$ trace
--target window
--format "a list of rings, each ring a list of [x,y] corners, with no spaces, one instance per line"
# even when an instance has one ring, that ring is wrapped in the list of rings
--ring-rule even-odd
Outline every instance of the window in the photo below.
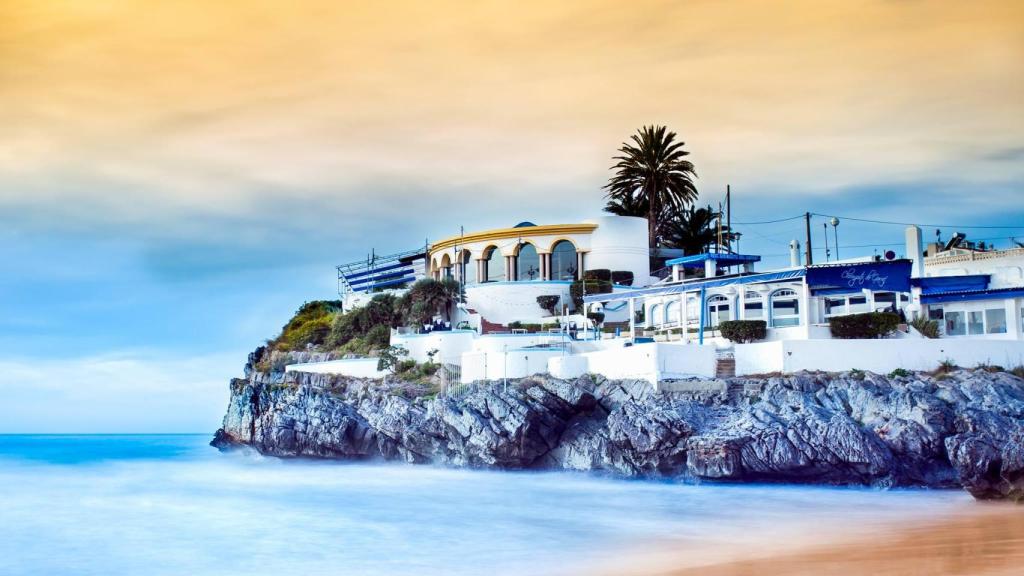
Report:
[[[846,308],[846,297],[825,297],[825,315],[828,317],[845,314]]]
[[[663,318],[661,317],[662,311],[662,306],[658,304],[654,304],[650,309],[649,319],[648,324],[650,326],[656,326],[662,324]]]
[[[671,301],[666,306],[666,323],[671,325],[680,323],[680,301]]]
[[[523,281],[536,280],[540,278],[540,266],[539,257],[535,247],[531,244],[525,243],[519,246],[518,255],[516,262],[516,280]]]
[[[860,296],[850,296],[848,303],[848,313],[850,314],[865,313],[871,311],[868,309],[867,298],[862,295]]]
[[[476,273],[476,262],[473,260],[469,251],[464,250],[462,253],[462,279],[464,284],[469,284],[477,282]]]
[[[928,311],[928,319],[937,321],[941,324],[945,318],[943,314],[944,310],[941,306],[929,306]]]
[[[1007,333],[1007,329],[1005,309],[1003,308],[998,308],[996,309],[989,309],[985,310],[985,318],[986,334],[1003,334]]]
[[[764,319],[764,307],[762,295],[756,292],[749,291],[744,294],[744,318],[750,320]]]
[[[552,280],[575,280],[577,268],[577,254],[575,246],[569,241],[563,240],[558,242],[552,247],[551,258],[551,269],[550,274]]]
[[[970,311],[968,314],[968,334],[972,335],[983,334],[984,332],[984,315],[982,311]]]
[[[799,325],[800,321],[799,314],[799,306],[798,297],[795,291],[790,289],[781,289],[773,293],[770,298],[771,316],[771,323],[772,327],[783,327]]]
[[[448,254],[444,254],[441,262],[441,266],[440,273],[441,279],[448,279],[452,278],[452,265],[451,260]]]
[[[895,311],[897,307],[896,304],[897,301],[895,292],[879,292],[874,294],[874,307],[875,311]]]
[[[706,321],[706,325],[712,327],[717,327],[720,322],[730,320],[730,300],[725,296],[719,294],[708,299],[708,313]]]
[[[945,331],[947,335],[954,336],[966,335],[966,329],[965,316],[964,312],[958,311],[950,311],[945,313]]]
[[[505,267],[504,258],[496,247],[492,247],[487,250],[484,266],[484,282],[505,281]]]

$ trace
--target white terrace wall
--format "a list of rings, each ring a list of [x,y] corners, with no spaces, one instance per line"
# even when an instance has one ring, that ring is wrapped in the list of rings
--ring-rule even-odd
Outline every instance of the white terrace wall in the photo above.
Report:
[[[400,346],[409,351],[409,358],[421,363],[427,362],[429,358],[427,353],[433,350],[437,350],[434,361],[438,362],[451,359],[458,359],[463,353],[473,350],[475,332],[467,330],[453,330],[421,334],[392,334],[390,341],[391,346]]]
[[[608,349],[571,356],[560,356],[550,359],[548,370],[553,376],[561,378],[575,378],[587,373],[598,374],[610,379],[642,379],[655,383],[660,379],[676,378],[689,376],[714,377],[717,352],[713,346],[692,346],[664,343],[646,343],[628,347]]]
[[[363,378],[382,378],[386,372],[377,370],[378,358],[361,358],[359,359],[345,359],[321,362],[293,364],[285,367],[286,372],[300,372],[326,374],[335,374]]]
[[[1024,342],[999,340],[939,339],[909,339],[853,340],[799,340],[735,345],[736,375],[760,374],[779,371],[788,373],[803,370],[815,370],[835,372],[858,369],[884,374],[899,368],[910,370],[933,370],[944,360],[949,360],[960,366],[973,367],[983,363],[1008,367],[1024,365]]]
[[[518,349],[505,352],[470,352],[462,355],[461,378],[461,383],[470,383],[485,380],[497,381],[506,378],[520,378],[548,372],[548,364],[550,359],[561,356],[564,352],[554,349],[535,349],[529,350]]]

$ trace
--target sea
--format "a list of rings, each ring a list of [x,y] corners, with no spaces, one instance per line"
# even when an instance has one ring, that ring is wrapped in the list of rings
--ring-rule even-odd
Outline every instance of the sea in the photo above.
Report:
[[[677,481],[624,480],[588,473],[482,471],[409,464],[290,460],[265,457],[247,449],[222,454],[208,445],[210,435],[0,435],[0,575],[409,575],[554,575],[579,573],[584,566],[599,566],[666,544],[691,548],[744,542],[761,537],[821,538],[855,532],[867,533],[882,523],[932,517],[970,505],[970,498],[960,491],[894,490],[767,485],[688,484]]]

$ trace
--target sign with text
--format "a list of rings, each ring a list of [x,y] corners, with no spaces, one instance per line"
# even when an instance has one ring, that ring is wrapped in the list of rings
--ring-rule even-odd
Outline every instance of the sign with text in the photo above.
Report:
[[[831,293],[858,292],[864,290],[879,291],[910,292],[911,261],[907,260],[888,261],[858,263],[812,267],[807,270],[807,281],[811,289],[819,293]]]

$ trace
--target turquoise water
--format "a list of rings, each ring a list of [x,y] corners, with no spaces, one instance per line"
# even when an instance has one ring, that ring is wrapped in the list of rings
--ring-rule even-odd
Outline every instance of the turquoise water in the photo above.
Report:
[[[625,481],[583,474],[485,472],[410,465],[285,461],[245,452],[222,454],[207,446],[209,436],[0,436],[0,575],[227,575],[450,575],[561,574],[580,561],[600,563],[649,542],[671,539],[688,546],[767,533],[809,534],[841,526],[865,528],[882,520],[937,513],[964,505],[970,499],[957,491],[889,491],[803,487],[692,485],[665,482]]]

